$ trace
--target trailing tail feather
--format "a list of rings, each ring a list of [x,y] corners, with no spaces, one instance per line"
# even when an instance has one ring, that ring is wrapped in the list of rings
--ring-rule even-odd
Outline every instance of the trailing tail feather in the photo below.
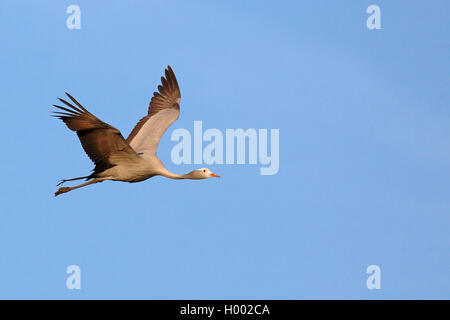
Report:
[[[90,174],[89,176],[77,177],[78,178],[64,179],[60,180],[58,184],[55,186],[59,186],[63,184],[68,181],[71,181],[83,179],[90,180],[88,179],[92,178]]]

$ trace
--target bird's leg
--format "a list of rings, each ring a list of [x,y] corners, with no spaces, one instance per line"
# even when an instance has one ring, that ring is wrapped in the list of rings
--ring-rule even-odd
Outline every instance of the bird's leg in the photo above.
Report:
[[[64,179],[60,180],[58,184],[55,186],[59,186],[68,181],[72,181],[82,179],[86,179],[90,177],[88,176],[83,176],[85,177],[80,177],[69,179]]]
[[[92,180],[82,184],[72,187],[62,187],[58,189],[55,193],[55,196],[57,196],[63,193],[65,193],[73,190],[79,188],[92,184],[103,181],[103,179],[98,179],[96,178]]]

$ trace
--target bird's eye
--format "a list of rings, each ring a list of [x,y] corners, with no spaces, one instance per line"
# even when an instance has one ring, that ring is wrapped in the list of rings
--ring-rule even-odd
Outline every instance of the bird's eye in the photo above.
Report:
[[[203,172],[206,172],[206,170],[203,170]]]

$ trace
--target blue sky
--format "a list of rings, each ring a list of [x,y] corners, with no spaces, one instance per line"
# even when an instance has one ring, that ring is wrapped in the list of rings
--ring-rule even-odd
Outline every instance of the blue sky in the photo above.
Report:
[[[73,1],[0,1],[0,13],[2,125],[2,178],[0,190],[0,298],[65,299],[338,299],[449,298],[450,287],[449,184],[450,139],[449,82],[450,30],[448,1],[283,1],[133,1]],[[157,153],[169,169],[180,174],[202,165],[174,165],[170,158],[170,133],[177,128],[193,129],[193,120],[203,120],[203,128],[276,128],[280,130],[280,171],[274,176],[260,176],[258,165],[209,165],[222,178],[199,181],[171,181],[160,176],[138,184],[106,182],[54,197],[58,180],[87,174],[93,168],[74,133],[48,114],[52,106],[67,90],[95,115],[127,134],[146,111],[149,100],[166,65],[172,65],[181,87],[181,117],[164,136]],[[81,290],[66,289],[66,267],[73,264],[81,266]],[[366,289],[366,267],[373,264],[381,267],[381,290]],[[380,5],[382,30],[368,30],[366,8],[372,4]],[[81,30],[68,30],[66,8],[73,3],[81,7]]]

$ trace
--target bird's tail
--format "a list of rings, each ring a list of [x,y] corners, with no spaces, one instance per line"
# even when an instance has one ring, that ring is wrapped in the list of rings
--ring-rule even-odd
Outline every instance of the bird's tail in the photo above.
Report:
[[[71,181],[83,179],[89,180],[88,179],[92,178],[90,174],[89,176],[78,177],[76,178],[68,179],[64,179],[60,180],[58,184],[55,186],[59,186],[63,184],[68,181]]]

